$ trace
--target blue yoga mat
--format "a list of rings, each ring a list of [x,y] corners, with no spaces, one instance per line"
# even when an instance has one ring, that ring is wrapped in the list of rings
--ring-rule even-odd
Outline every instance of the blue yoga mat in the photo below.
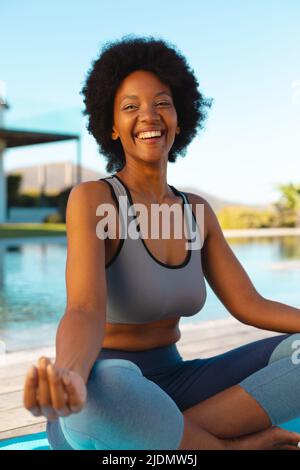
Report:
[[[283,428],[290,431],[300,433],[300,418],[296,418],[296,419],[289,421],[285,423],[279,425],[279,427]]]
[[[38,433],[22,436],[0,441],[0,450],[51,450],[49,444],[46,433],[42,432]],[[290,431],[296,432],[300,432],[300,418],[298,418],[282,424],[279,426]]]
[[[38,433],[22,436],[0,441],[0,450],[50,450],[49,443],[45,432]]]

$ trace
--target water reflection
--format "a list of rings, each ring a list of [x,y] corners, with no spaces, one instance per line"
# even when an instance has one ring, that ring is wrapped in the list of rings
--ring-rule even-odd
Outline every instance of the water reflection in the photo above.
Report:
[[[7,342],[8,350],[35,346],[53,342],[54,335],[60,319],[64,313],[66,302],[65,272],[66,254],[66,238],[61,236],[58,240],[29,240],[23,243],[18,243],[12,240],[6,244],[0,239],[0,340]],[[299,306],[300,254],[300,237],[284,237],[242,238],[228,239],[232,249],[249,276],[258,292],[267,298],[280,301],[293,306]],[[208,295],[203,309],[195,317],[182,317],[181,324],[193,323],[231,316],[216,296],[206,281]]]
[[[237,238],[230,238],[229,242],[233,249],[239,246],[244,246],[242,245],[258,247],[262,245],[272,246],[273,248],[277,250],[277,255],[279,258],[300,260],[300,236],[282,236],[280,237],[259,237],[255,238],[251,237]]]
[[[59,243],[43,243],[37,244],[25,243],[21,245],[0,245],[0,268],[1,274],[0,301],[0,329],[24,326],[31,326],[46,323],[57,322],[59,318],[64,312],[66,297],[65,284],[66,243],[64,239]]]

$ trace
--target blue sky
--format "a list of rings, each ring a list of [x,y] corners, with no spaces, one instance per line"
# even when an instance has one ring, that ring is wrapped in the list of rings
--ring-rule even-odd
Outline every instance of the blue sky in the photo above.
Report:
[[[97,56],[103,43],[130,34],[160,37],[176,45],[187,58],[197,77],[204,95],[215,98],[204,129],[189,146],[187,156],[168,166],[168,183],[177,186],[189,185],[226,199],[250,203],[264,203],[274,201],[278,196],[275,184],[300,181],[300,66],[299,55],[300,33],[300,2],[296,0],[257,0],[246,2],[238,0],[191,0],[181,1],[171,0],[144,2],[133,0],[108,2],[91,0],[82,1],[54,0],[50,2],[12,0],[1,3],[0,56],[0,79],[6,82],[7,97],[12,109],[6,113],[6,124],[22,123],[26,126],[52,130],[81,130],[83,137],[82,153],[85,166],[105,172],[105,164],[92,137],[86,132],[84,119],[79,117],[83,99],[79,93],[91,63]],[[67,143],[22,148],[5,152],[5,169],[42,162],[75,160],[75,144]]]

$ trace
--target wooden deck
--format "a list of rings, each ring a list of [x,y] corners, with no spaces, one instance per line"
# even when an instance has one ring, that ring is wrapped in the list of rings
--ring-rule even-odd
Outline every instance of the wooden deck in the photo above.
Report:
[[[45,418],[33,417],[23,406],[22,401],[24,378],[29,367],[35,363],[40,356],[44,355],[55,359],[55,346],[16,352],[0,356],[0,440],[45,430]],[[227,319],[204,322],[194,326],[181,325],[182,336],[177,345],[180,353],[184,359],[191,359],[199,357],[208,357],[216,355],[252,341],[280,334],[275,332],[261,330],[241,323],[231,317]]]

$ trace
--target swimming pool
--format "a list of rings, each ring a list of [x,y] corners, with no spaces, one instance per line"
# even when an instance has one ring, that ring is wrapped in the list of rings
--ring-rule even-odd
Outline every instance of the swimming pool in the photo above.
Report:
[[[4,342],[7,351],[11,351],[53,344],[58,323],[64,312],[66,301],[65,278],[66,248],[66,239],[63,237],[50,240],[43,239],[22,241],[11,240],[7,242],[1,241],[0,246],[0,341]],[[229,240],[232,249],[239,260],[246,270],[258,292],[265,297],[295,306],[300,306],[299,282],[300,278],[300,238],[295,236],[273,237]],[[215,319],[230,317],[229,313],[206,283],[207,291],[207,299],[204,307],[196,316],[182,318],[180,324],[188,324]]]

